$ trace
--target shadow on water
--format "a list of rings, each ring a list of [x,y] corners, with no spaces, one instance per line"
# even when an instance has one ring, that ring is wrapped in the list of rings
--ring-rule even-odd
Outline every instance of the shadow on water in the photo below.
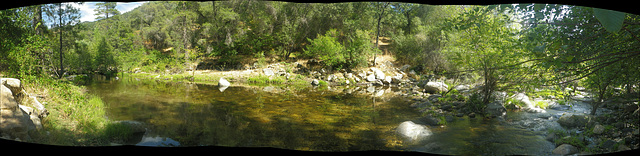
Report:
[[[545,140],[544,137],[528,130],[509,127],[501,125],[497,119],[470,118],[465,117],[449,123],[443,127],[432,128],[434,134],[419,143],[412,145],[411,150],[423,152],[451,155],[542,155],[550,155],[555,146],[554,144]]]
[[[271,147],[287,149],[321,151],[397,150],[402,150],[398,143],[395,132],[398,123],[418,117],[419,113],[397,98],[379,99],[374,103],[371,95],[330,91],[325,89],[276,87],[232,86],[222,92],[212,85],[164,82],[151,80],[138,80],[131,78],[124,78],[118,81],[96,81],[86,86],[91,92],[99,96],[108,107],[107,115],[112,121],[131,120],[146,123],[148,130],[136,145],[143,146],[217,146],[240,147]]]

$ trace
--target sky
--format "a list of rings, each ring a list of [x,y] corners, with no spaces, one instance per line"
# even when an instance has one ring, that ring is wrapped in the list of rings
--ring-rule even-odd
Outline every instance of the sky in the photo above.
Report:
[[[80,22],[90,21],[94,21],[96,17],[94,10],[96,8],[95,4],[99,2],[86,2],[81,5],[76,3],[71,3],[72,5],[80,10],[81,18],[80,17]],[[147,1],[143,2],[117,2],[117,4],[116,9],[122,14],[126,12],[130,11],[146,2]]]

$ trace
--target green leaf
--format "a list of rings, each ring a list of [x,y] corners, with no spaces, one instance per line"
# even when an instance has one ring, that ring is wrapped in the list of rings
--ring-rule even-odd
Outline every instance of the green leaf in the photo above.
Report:
[[[570,62],[573,60],[574,56],[570,56],[572,55],[568,56],[567,57],[567,61]]]
[[[621,12],[603,9],[593,8],[594,15],[605,28],[608,32],[614,33],[620,30],[622,27],[623,22],[625,17],[625,13]]]

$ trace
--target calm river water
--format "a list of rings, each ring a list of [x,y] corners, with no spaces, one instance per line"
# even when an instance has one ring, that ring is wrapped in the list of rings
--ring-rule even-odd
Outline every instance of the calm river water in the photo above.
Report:
[[[411,103],[401,97],[375,97],[366,91],[343,91],[348,89],[334,89],[303,87],[273,86],[232,86],[222,91],[215,85],[168,82],[127,78],[116,81],[95,81],[87,85],[90,92],[101,97],[107,106],[107,117],[113,121],[130,120],[142,122],[148,125],[148,130],[140,139],[130,143],[141,146],[217,146],[240,147],[272,147],[286,149],[320,151],[360,151],[364,150],[407,151],[460,155],[510,155],[515,154],[538,155],[548,155],[555,145],[545,140],[541,134],[504,125],[495,120],[460,118],[456,118],[442,127],[428,127],[433,131],[433,135],[419,143],[404,143],[394,130],[401,122],[419,119],[421,114],[409,105]]]

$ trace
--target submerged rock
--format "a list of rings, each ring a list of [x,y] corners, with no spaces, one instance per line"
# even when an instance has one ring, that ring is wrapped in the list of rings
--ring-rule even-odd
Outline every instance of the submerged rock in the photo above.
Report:
[[[493,117],[498,117],[506,115],[506,109],[502,103],[503,102],[499,101],[500,100],[489,103],[485,109],[485,113],[490,116]]]
[[[397,127],[396,132],[400,135],[405,139],[413,142],[414,141],[418,141],[423,139],[431,135],[433,133],[426,126],[417,124],[411,121],[406,121],[402,123]]]
[[[569,144],[562,144],[553,150],[552,153],[558,155],[567,155],[574,154],[579,152],[578,148],[575,147]]]
[[[133,133],[142,133],[146,132],[146,125],[144,123],[136,121],[126,120],[122,120],[124,121],[117,121],[114,123],[120,124],[125,126]]]
[[[442,120],[439,118],[431,116],[426,116],[422,118],[420,118],[421,123],[422,122],[426,122],[425,123],[431,126],[436,126],[442,124]]]

